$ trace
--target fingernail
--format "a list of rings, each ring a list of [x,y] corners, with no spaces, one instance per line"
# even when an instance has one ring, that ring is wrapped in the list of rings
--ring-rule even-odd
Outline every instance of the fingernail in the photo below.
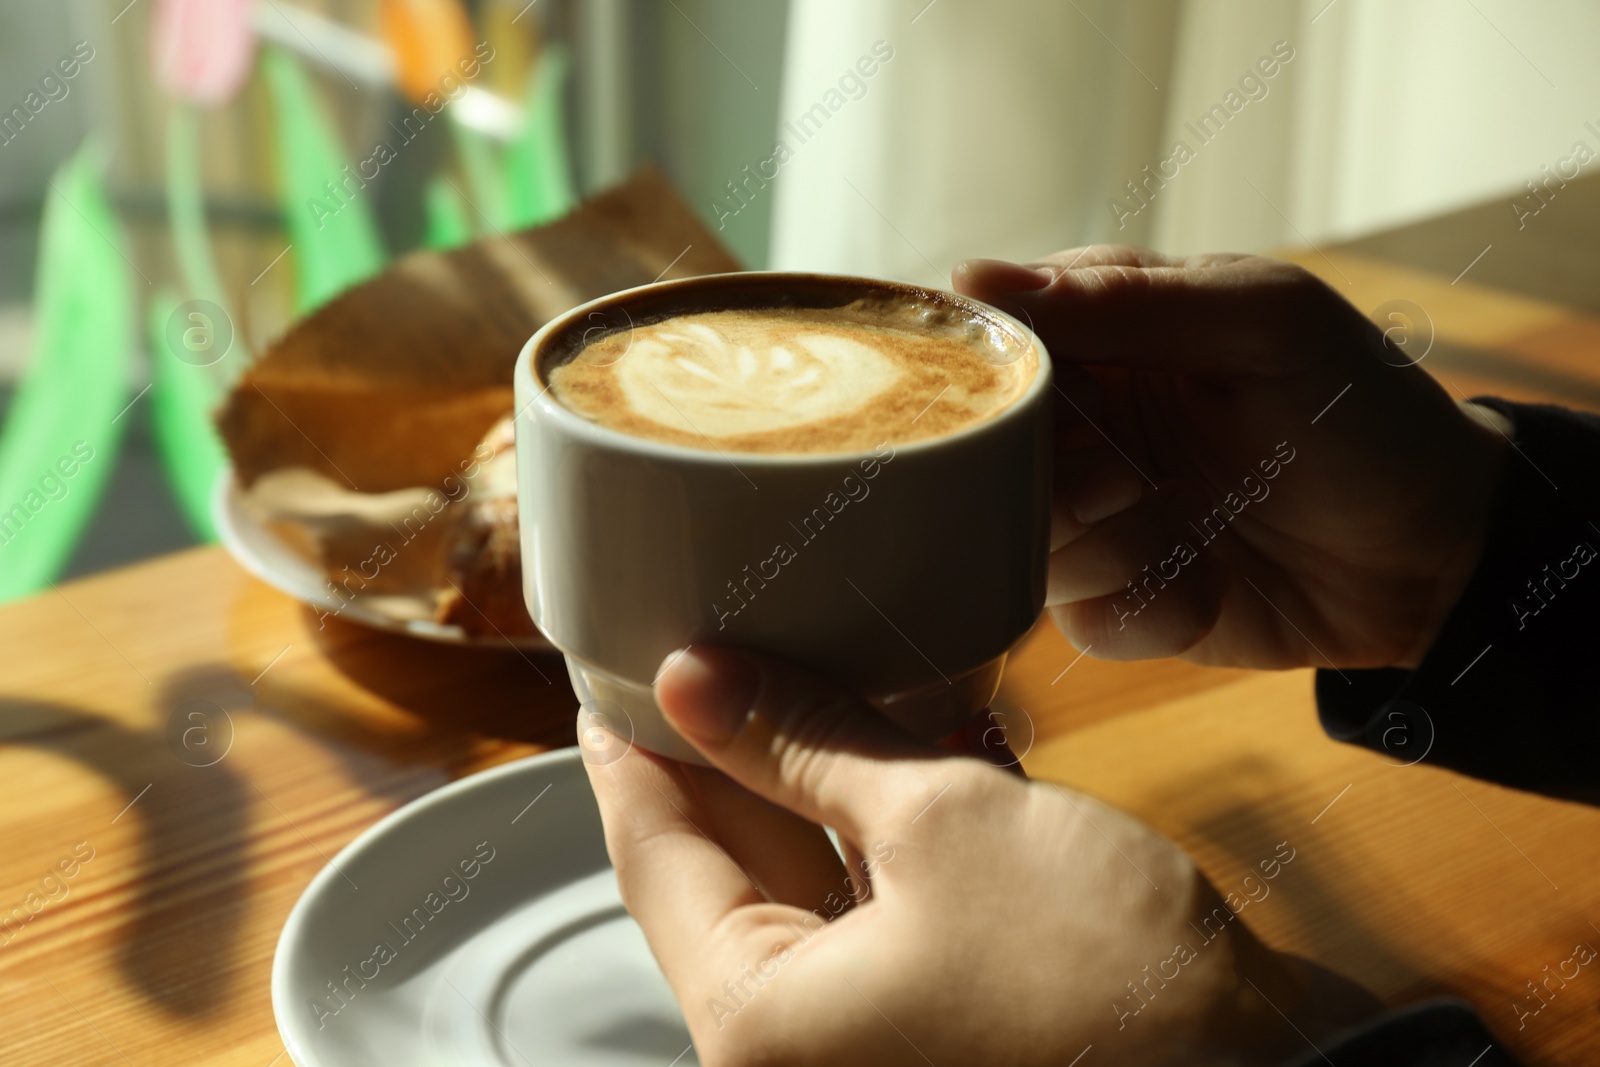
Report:
[[[762,674],[757,664],[735,649],[714,648],[685,650],[672,653],[662,663],[655,685],[656,701],[671,724],[691,740],[714,746],[726,745],[742,730],[752,711],[761,686]]]
[[[1027,292],[1042,289],[1055,280],[1055,273],[1048,268],[1032,268],[1005,261],[989,259],[971,259],[963,262],[959,267],[970,280],[986,288],[1008,292]]]

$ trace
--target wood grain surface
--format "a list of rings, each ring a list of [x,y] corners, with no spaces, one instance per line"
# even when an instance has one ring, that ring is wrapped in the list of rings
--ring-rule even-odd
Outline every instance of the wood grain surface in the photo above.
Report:
[[[321,630],[314,614],[243,574],[219,549],[208,547],[67,585],[0,609],[0,921],[0,1055],[3,1065],[287,1065],[268,1001],[273,944],[294,901],[327,859],[384,813],[450,780],[571,740],[574,702],[556,657],[432,646],[331,621]],[[1520,1027],[1513,1005],[1538,1006],[1528,990],[1583,942],[1600,943],[1600,812],[1381,757],[1327,740],[1316,725],[1309,672],[1252,673],[1168,663],[1108,664],[1079,656],[1047,623],[1016,654],[1002,693],[1012,738],[1032,775],[1080,785],[1136,812],[1187,848],[1225,891],[1287,841],[1296,858],[1243,917],[1273,944],[1331,965],[1397,1004],[1440,991],[1468,997],[1496,1033],[1531,1064],[1600,1063],[1600,968],[1585,968]],[[1420,306],[1436,336],[1426,364],[1454,390],[1600,407],[1600,319],[1584,311],[1416,262],[1349,246],[1295,255],[1369,313],[1391,299]],[[1515,274],[1514,256],[1540,257],[1536,237],[1501,252],[1496,270]],[[1555,290],[1573,292],[1581,280],[1564,276]]]

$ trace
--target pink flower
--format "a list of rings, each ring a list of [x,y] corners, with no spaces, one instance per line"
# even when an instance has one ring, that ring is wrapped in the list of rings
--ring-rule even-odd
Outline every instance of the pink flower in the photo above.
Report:
[[[254,0],[157,0],[151,20],[151,65],[160,84],[172,94],[197,103],[214,106],[225,103],[239,90],[251,70],[256,42],[249,23]]]

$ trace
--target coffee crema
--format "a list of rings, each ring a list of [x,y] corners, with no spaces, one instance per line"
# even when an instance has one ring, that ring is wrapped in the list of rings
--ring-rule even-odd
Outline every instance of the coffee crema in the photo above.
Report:
[[[894,295],[870,295],[839,306],[740,307],[684,313],[608,331],[550,362],[543,375],[558,403],[597,424],[633,436],[719,452],[782,453],[852,452],[943,436],[994,417],[1019,398],[1038,372],[1038,355],[1026,337],[1000,318],[973,308]]]

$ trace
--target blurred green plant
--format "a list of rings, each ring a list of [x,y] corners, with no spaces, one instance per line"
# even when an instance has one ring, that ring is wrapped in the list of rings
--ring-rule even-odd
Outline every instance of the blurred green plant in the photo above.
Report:
[[[103,493],[120,451],[136,314],[118,226],[101,181],[104,157],[88,142],[54,174],[46,201],[37,267],[34,352],[0,433],[0,602],[46,587],[66,566]],[[234,325],[208,233],[201,180],[199,103],[230,99],[255,48],[247,33],[224,61],[206,66],[205,93],[189,85],[169,109],[166,172],[170,235],[187,301],[168,289],[156,293],[145,310],[151,356],[149,400],[157,450],[184,516],[198,538],[215,539],[210,501],[228,460],[209,415],[231,373],[211,365],[231,354],[230,369],[248,362],[250,349]],[[383,269],[387,256],[377,223],[311,80],[291,53],[271,46],[258,53],[274,115],[279,197],[294,275],[294,310],[301,316]],[[458,247],[476,236],[537,225],[563,215],[576,201],[566,147],[563,95],[570,62],[560,45],[543,48],[527,73],[521,130],[505,146],[494,145],[481,133],[453,120],[457,167],[471,195],[440,173],[425,187],[425,245],[435,249]],[[187,29],[179,5],[169,2],[168,32],[155,51],[159,76],[183,42],[165,40]],[[199,335],[221,350],[200,352],[189,338]]]
[[[147,325],[151,354],[151,423],[157,452],[182,514],[197,539],[208,542],[218,539],[211,505],[216,486],[228,466],[226,452],[210,415],[220,396],[218,376],[207,363],[186,359],[174,348],[173,334],[187,335],[204,330],[208,335],[204,346],[229,345],[236,350],[242,345],[224,308],[215,307],[222,314],[225,337],[218,340],[219,323],[194,321],[206,313],[188,309],[173,292],[162,290],[149,304]],[[217,353],[218,359],[235,353],[226,351]]]
[[[295,272],[295,308],[301,315],[313,310],[343,290],[379,272],[387,258],[373,214],[359,187],[346,177],[350,166],[310,81],[295,58],[280,48],[263,49],[262,62],[274,106],[280,204],[288,233]]]
[[[211,512],[211,492],[226,466],[224,449],[209,417],[221,394],[221,373],[210,368],[209,361],[173,351],[169,334],[173,316],[180,313],[180,298],[163,290],[149,306],[152,426],[157,448],[182,513],[192,532],[203,542],[217,539]],[[188,102],[173,102],[168,110],[166,180],[169,230],[184,288],[191,296],[211,302],[226,320],[226,335],[236,364],[248,361],[249,353],[243,338],[237,335],[207,228],[201,174],[200,111]]]
[[[516,228],[538,225],[567,213],[576,201],[567,154],[564,121],[564,91],[569,65],[565,50],[558,45],[549,45],[532,68],[524,95],[524,120],[522,130],[505,151],[505,170],[508,195],[509,226]]]
[[[426,189],[426,222],[424,244],[432,250],[445,250],[469,243],[473,236],[473,228],[468,212],[468,207],[455,187],[441,176],[431,180]]]
[[[30,362],[0,433],[0,602],[41,589],[60,575],[99,501],[119,452],[128,397],[129,360],[133,339],[133,304],[115,216],[100,180],[103,157],[91,140],[54,173],[45,204],[35,285],[35,338]]]
[[[467,219],[477,233],[490,236],[547,222],[568,212],[576,201],[565,145],[563,91],[569,67],[565,51],[558,44],[546,47],[530,68],[523,94],[521,128],[503,148],[493,145],[485,135],[457,121],[453,123],[458,160],[470,194],[466,206],[472,209]],[[434,210],[434,188],[429,188],[429,209]],[[455,188],[457,202],[465,194]]]

